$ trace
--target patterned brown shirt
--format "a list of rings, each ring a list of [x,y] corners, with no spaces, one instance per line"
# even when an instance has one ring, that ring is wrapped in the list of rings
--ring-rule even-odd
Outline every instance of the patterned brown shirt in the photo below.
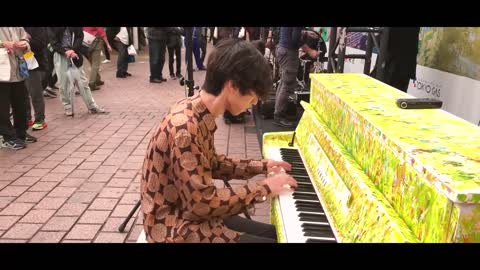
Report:
[[[223,219],[240,213],[247,208],[252,206],[257,200],[269,194],[270,190],[266,184],[251,183],[246,185],[234,188],[216,188],[212,179],[247,179],[267,171],[267,161],[245,160],[231,159],[215,153],[214,140],[214,133],[217,129],[214,116],[210,113],[198,94],[194,96],[184,99],[173,105],[160,124],[149,144],[143,167],[143,177],[141,183],[141,199],[144,216],[144,228],[148,242],[237,242],[239,237],[240,233],[229,229],[223,224]]]

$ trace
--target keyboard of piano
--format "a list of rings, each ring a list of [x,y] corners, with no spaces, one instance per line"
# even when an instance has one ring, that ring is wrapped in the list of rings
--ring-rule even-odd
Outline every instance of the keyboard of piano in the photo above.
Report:
[[[287,238],[287,242],[294,243],[336,243],[337,240],[316,192],[309,177],[307,170],[303,164],[303,161],[297,149],[291,148],[283,148],[279,149],[273,149],[270,153],[270,158],[280,160],[284,160],[292,164],[292,169],[289,173],[298,181],[298,188],[293,192],[281,194],[278,199],[280,205],[283,222],[284,234]]]

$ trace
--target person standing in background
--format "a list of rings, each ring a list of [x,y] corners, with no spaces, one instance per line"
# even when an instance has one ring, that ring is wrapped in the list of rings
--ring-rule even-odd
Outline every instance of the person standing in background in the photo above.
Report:
[[[23,27],[29,36],[31,49],[38,64],[38,67],[29,71],[29,77],[24,81],[29,94],[29,99],[27,96],[27,122],[32,124],[32,130],[34,131],[43,129],[47,127],[47,123],[45,121],[45,104],[43,94],[44,88],[42,84],[45,78],[48,67],[47,53],[48,35],[46,27]],[[32,122],[32,104],[35,115],[35,120]]]
[[[180,27],[170,27],[167,31],[167,44],[169,60],[169,71],[171,80],[180,79],[183,77],[181,73],[181,58],[182,38],[181,36],[184,30]],[[176,62],[176,72],[174,72],[174,68],[173,63]]]
[[[147,33],[149,44],[149,52],[150,74],[150,83],[161,83],[167,81],[162,74],[165,61],[165,56],[167,41],[167,27],[148,27]]]
[[[112,49],[106,36],[105,31],[103,27],[83,27],[83,31],[84,31],[96,37],[90,49],[88,54],[86,55],[91,65],[91,69],[89,81],[89,86],[91,90],[99,90],[101,85],[104,85],[104,81],[101,80],[101,77],[99,72],[101,52],[105,44],[109,53]]]
[[[27,134],[26,99],[28,94],[25,84],[25,78],[19,73],[19,62],[18,58],[22,56],[26,52],[30,50],[29,40],[26,32],[23,27],[0,27],[0,52],[4,58],[8,58],[8,67],[2,66],[3,70],[7,70],[11,74],[5,74],[4,80],[0,81],[0,134],[3,138],[1,144],[2,148],[17,150],[25,148],[27,142],[35,142],[36,138]],[[14,125],[12,126],[10,119],[10,108],[12,108]]]

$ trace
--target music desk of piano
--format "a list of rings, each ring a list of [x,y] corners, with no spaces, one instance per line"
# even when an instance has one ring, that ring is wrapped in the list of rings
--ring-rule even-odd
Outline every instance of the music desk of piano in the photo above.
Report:
[[[404,110],[395,106],[396,99],[411,96],[363,74],[311,74],[311,94],[309,103],[301,102],[305,110],[295,132],[294,147],[288,147],[294,132],[264,133],[262,153],[265,158],[281,159],[293,162],[292,174],[299,183],[299,188],[293,193],[283,194],[272,201],[271,221],[277,228],[279,242],[480,242],[480,128],[440,109],[416,110]]]

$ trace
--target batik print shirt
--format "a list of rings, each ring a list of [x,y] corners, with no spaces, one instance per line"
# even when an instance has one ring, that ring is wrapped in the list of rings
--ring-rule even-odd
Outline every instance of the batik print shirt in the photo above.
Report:
[[[210,113],[198,94],[177,102],[166,115],[158,127],[149,144],[143,167],[143,172],[141,184],[141,194],[142,210],[144,214],[144,228],[148,242],[237,242],[241,233],[228,229],[223,223],[223,219],[240,213],[271,192],[266,184],[252,183],[233,188],[216,188],[212,179],[247,179],[267,171],[267,160],[240,160],[227,158],[223,155],[217,155],[214,146],[214,133],[217,129],[214,116]]]

